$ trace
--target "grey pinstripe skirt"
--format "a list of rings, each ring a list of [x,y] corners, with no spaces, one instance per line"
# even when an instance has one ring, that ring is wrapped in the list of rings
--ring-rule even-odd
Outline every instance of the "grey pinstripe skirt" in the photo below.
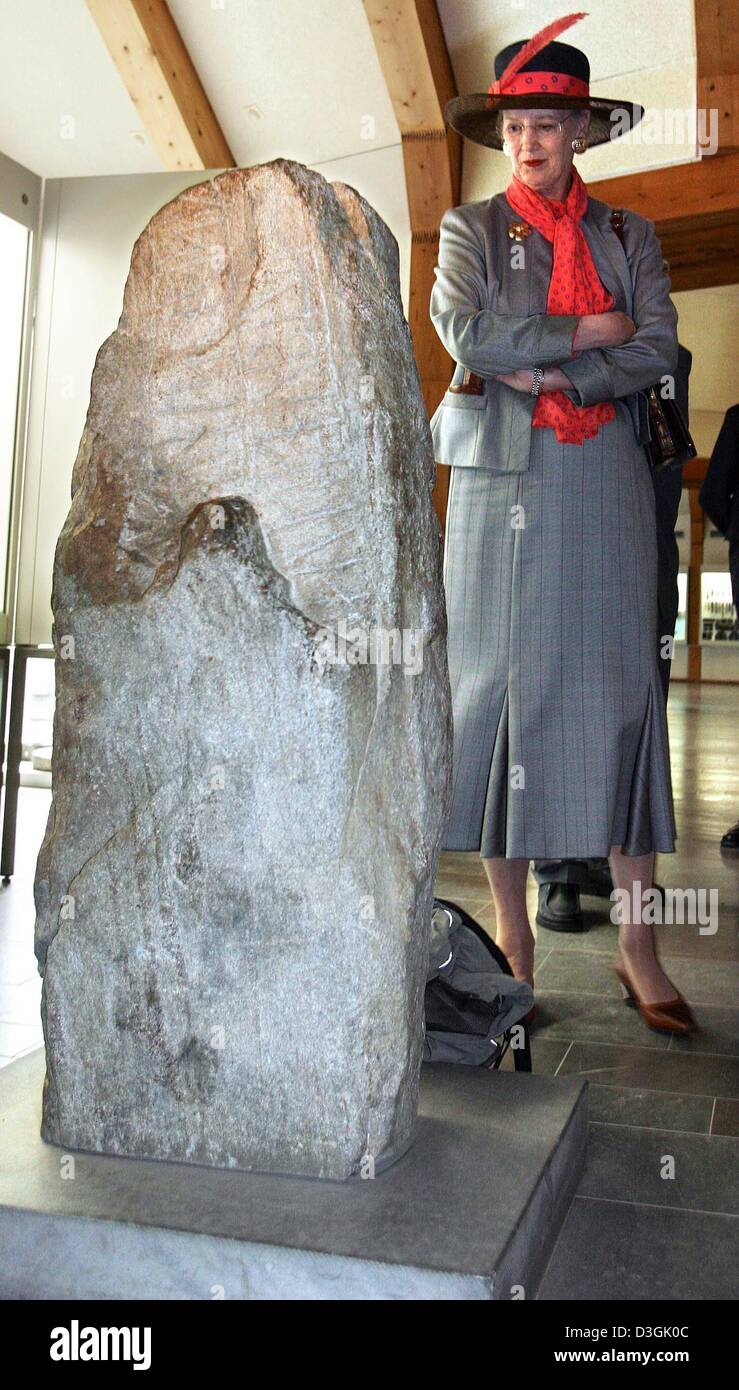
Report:
[[[557,859],[606,856],[615,844],[629,854],[673,851],[675,837],[666,718],[657,665],[657,552],[654,490],[644,450],[636,442],[627,408],[616,401],[616,417],[582,446],[558,444],[552,429],[533,429],[529,471],[513,474],[452,466],[445,538],[444,568],[454,729],[453,790],[443,849],[477,851],[483,856]]]

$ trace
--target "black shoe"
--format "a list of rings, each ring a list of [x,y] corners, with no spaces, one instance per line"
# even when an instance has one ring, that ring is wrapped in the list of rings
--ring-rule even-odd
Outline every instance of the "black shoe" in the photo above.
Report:
[[[720,842],[720,846],[722,850],[739,850],[739,820],[734,826],[725,833]]]
[[[583,932],[586,928],[580,910],[579,891],[576,885],[556,882],[539,885],[538,908],[536,919],[537,924],[554,931],[571,932]]]

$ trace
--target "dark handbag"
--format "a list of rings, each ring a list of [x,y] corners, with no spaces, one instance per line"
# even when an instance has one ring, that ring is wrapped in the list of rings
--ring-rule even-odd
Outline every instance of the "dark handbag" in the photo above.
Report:
[[[643,391],[647,403],[650,433],[650,439],[644,446],[653,474],[673,465],[680,465],[697,455],[697,449],[675,398],[665,398],[661,393],[661,381]],[[623,228],[624,209],[614,209],[611,214],[611,223],[625,251]]]

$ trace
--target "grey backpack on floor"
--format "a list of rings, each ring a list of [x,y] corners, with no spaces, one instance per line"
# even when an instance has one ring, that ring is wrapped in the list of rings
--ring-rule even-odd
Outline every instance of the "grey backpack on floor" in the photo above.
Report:
[[[494,1069],[498,1067],[510,1042],[510,1030],[520,1024],[522,1045],[513,1050],[517,1070],[530,1070],[530,1056],[525,1018],[533,1003],[533,990],[527,983],[514,979],[506,958],[480,925],[462,908],[445,900],[434,899],[432,916],[431,947],[425,994],[425,1031],[423,1059],[428,1062],[451,1062]]]

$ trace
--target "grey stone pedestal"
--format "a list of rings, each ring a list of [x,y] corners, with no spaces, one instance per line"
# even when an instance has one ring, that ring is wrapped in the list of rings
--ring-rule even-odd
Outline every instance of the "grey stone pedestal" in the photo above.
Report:
[[[212,1169],[184,1164],[67,1153],[39,1138],[44,1055],[42,1049],[0,1071],[0,1298],[159,1299],[510,1299],[517,1285],[533,1297],[578,1181],[586,1146],[587,1084],[580,1079],[482,1071],[440,1065],[423,1067],[417,1136],[406,1156],[374,1179],[342,1183]]]

